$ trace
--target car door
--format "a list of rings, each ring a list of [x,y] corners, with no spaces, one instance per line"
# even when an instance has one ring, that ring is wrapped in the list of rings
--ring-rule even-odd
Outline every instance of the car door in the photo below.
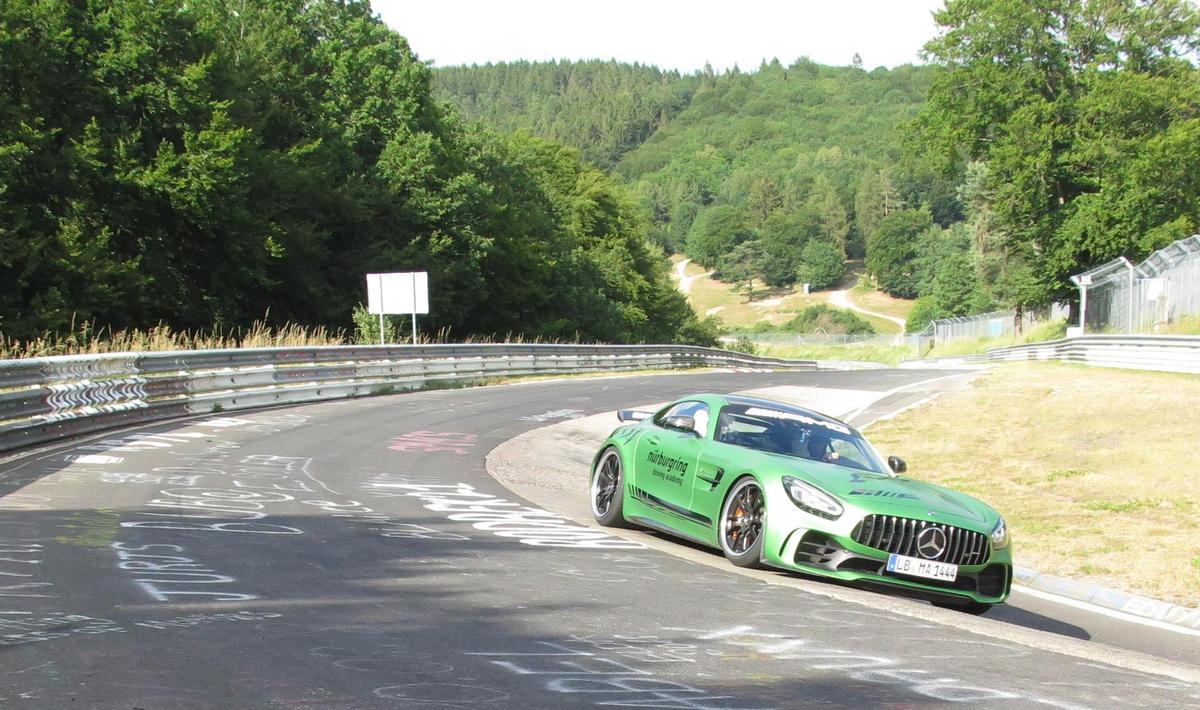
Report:
[[[767,432],[767,426],[738,420],[728,415],[729,407],[720,410],[708,444],[697,464],[697,473],[693,483],[693,493],[689,507],[695,515],[710,520],[714,528],[724,494],[732,480],[746,470],[746,463],[758,446],[755,442]]]
[[[708,435],[708,404],[697,401],[679,402],[655,416],[652,428],[639,439],[636,452],[637,462],[637,485],[645,502],[660,509],[687,518],[699,459]],[[695,423],[691,429],[684,431],[666,426],[668,419],[674,417],[688,417]]]

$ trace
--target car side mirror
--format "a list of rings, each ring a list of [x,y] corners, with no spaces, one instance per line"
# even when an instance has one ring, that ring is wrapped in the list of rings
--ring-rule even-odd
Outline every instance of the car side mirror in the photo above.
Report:
[[[902,458],[893,455],[888,457],[887,462],[892,471],[897,474],[906,472],[907,468],[906,462]]]
[[[695,421],[693,417],[684,415],[676,415],[668,417],[664,420],[663,425],[666,428],[689,433],[695,433]]]

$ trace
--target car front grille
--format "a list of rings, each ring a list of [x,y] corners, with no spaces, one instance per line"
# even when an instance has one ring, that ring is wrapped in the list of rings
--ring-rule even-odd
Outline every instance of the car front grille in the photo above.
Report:
[[[940,523],[885,515],[868,515],[852,530],[852,538],[859,544],[886,552],[917,558],[926,558],[918,549],[918,539],[924,530],[931,527],[938,528],[945,534],[946,544],[944,551],[929,559],[959,565],[978,565],[986,562],[989,552],[988,537],[980,533]]]

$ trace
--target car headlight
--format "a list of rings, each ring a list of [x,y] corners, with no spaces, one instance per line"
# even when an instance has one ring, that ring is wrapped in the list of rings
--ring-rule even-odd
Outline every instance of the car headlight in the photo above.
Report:
[[[783,485],[788,495],[797,506],[803,510],[817,516],[832,520],[836,519],[841,516],[844,510],[843,506],[827,493],[804,481],[786,475],[782,480]]]
[[[1003,549],[1009,545],[1010,539],[1006,524],[1003,518],[1000,519],[990,536],[993,549],[996,550]]]

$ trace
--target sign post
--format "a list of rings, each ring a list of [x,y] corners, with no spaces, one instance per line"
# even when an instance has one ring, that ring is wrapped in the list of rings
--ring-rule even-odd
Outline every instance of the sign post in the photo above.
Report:
[[[429,314],[428,285],[428,272],[403,272],[397,273],[367,274],[368,312],[380,316],[380,344],[384,344],[384,314],[412,314],[412,342],[415,346],[417,339],[416,314]]]

